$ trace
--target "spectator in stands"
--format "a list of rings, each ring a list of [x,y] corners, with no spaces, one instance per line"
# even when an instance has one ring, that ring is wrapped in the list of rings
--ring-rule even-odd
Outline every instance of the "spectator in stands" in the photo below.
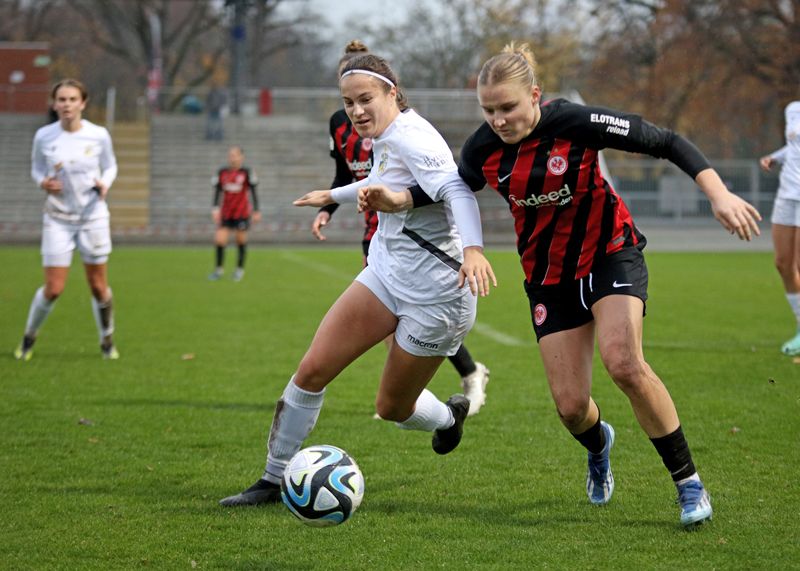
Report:
[[[228,151],[228,165],[220,169],[216,177],[211,180],[215,189],[212,213],[212,217],[216,225],[215,240],[215,252],[216,268],[209,276],[209,280],[219,280],[224,272],[224,253],[228,242],[230,229],[235,230],[235,237],[238,248],[237,267],[233,275],[233,280],[238,282],[243,278],[247,246],[247,235],[251,221],[258,222],[261,218],[256,191],[258,180],[254,170],[243,165],[244,153],[240,146],[231,146]]]
[[[117,165],[108,130],[81,118],[88,100],[88,94],[82,83],[73,79],[64,79],[52,88],[53,107],[58,115],[58,121],[38,129],[33,140],[31,175],[38,186],[46,192],[43,220],[42,251],[45,284],[36,291],[31,304],[22,341],[13,354],[20,360],[29,361],[39,331],[65,287],[73,253],[77,246],[81,255],[92,296],[92,307],[98,330],[102,358],[117,359],[119,354],[113,342],[114,322],[112,308],[112,292],[107,280],[107,264],[111,248],[109,213],[106,198],[117,173]]]
[[[206,98],[207,123],[206,132],[206,140],[221,141],[224,139],[224,123],[223,114],[227,104],[227,95],[225,91],[217,85],[213,85]]]
[[[781,164],[780,181],[771,216],[775,263],[782,280],[786,295],[796,321],[796,334],[782,345],[781,350],[785,355],[800,355],[800,101],[795,101],[788,104],[785,110],[785,130],[786,146],[760,159],[760,166],[768,172],[776,164]]]
[[[637,419],[666,465],[678,492],[682,525],[691,526],[711,518],[712,504],[695,468],[671,395],[643,357],[642,334],[648,275],[642,251],[646,242],[621,198],[601,174],[597,155],[602,148],[613,148],[669,159],[692,177],[708,198],[715,216],[726,229],[749,241],[758,231],[758,210],[729,191],[698,149],[683,137],[644,121],[641,117],[604,108],[579,105],[561,99],[541,104],[541,89],[536,80],[534,58],[527,45],[510,45],[483,65],[478,78],[477,95],[486,122],[463,145],[459,173],[475,192],[489,184],[507,201],[514,219],[533,323],[551,392],[562,424],[589,453],[586,492],[592,505],[607,505],[615,488],[608,455],[616,439],[612,426],[601,419],[600,409],[591,396],[594,343],[610,376],[628,398]],[[361,207],[393,211],[408,206],[413,193],[389,193],[371,186],[360,198]],[[428,203],[427,194],[415,192]]]
[[[440,203],[412,213],[384,214],[370,246],[370,263],[327,312],[297,369],[277,403],[269,438],[267,463],[261,479],[245,491],[220,501],[226,507],[280,502],[280,482],[286,466],[316,424],[327,386],[353,361],[391,334],[395,336],[384,366],[376,400],[378,414],[402,428],[433,433],[432,446],[437,454],[447,454],[459,445],[470,402],[462,394],[452,395],[446,404],[425,388],[446,355],[455,353],[475,319],[477,294],[485,295],[494,279],[492,269],[482,252],[482,235],[477,200],[459,177],[451,151],[437,130],[408,107],[395,74],[384,59],[365,53],[348,61],[340,75],[340,87],[346,110],[360,137],[372,139],[377,163],[366,180],[370,183],[381,183],[401,192],[407,185],[419,183]],[[332,202],[356,202],[358,190],[366,181],[357,181],[343,187],[313,191],[294,202],[299,206],[323,206]]]
[[[366,178],[373,164],[372,139],[360,137],[343,108],[333,113],[329,121],[330,155],[335,161],[336,169],[331,188],[342,186]],[[456,354],[448,357],[461,379],[462,390],[470,402],[469,415],[477,414],[485,402],[486,396],[485,388],[489,380],[490,370],[482,363],[474,361],[466,346],[462,344]],[[364,232],[362,240],[362,250],[366,267],[370,242],[377,229],[378,217],[376,211],[364,210]],[[320,209],[312,224],[312,233],[318,240],[326,240],[321,230],[329,221],[339,205],[334,202]],[[346,45],[344,54],[339,62],[339,72],[350,59],[369,52],[367,46],[359,40],[353,40]]]

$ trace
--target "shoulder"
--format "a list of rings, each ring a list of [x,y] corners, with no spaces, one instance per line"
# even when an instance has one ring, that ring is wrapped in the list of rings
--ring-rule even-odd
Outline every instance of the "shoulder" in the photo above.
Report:
[[[344,109],[339,109],[332,114],[329,121],[330,126],[332,131],[344,124],[348,124],[350,121]]]
[[[58,121],[57,121],[41,127],[36,131],[34,136],[34,140],[39,140],[53,137],[58,135],[61,131],[60,125]]]
[[[417,113],[412,108],[400,113],[395,122],[395,127],[391,137],[396,145],[410,149],[417,148],[421,146],[427,147],[444,143],[444,139],[431,123]]]
[[[791,102],[786,106],[785,111],[786,115],[797,113],[800,113],[800,101],[795,101]]]
[[[96,137],[100,139],[106,139],[110,140],[110,135],[108,131],[105,127],[95,124],[89,121],[84,119],[82,122],[82,128],[85,129],[87,134],[91,136]]]

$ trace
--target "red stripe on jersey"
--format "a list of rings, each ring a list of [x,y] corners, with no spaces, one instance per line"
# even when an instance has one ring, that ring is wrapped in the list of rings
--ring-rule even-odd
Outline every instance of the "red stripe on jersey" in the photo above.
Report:
[[[566,209],[560,213],[548,251],[548,266],[542,283],[546,285],[559,283],[562,271],[562,261],[565,254],[567,243],[571,235],[572,223],[577,208],[572,207]],[[549,153],[548,166],[541,194],[549,194],[562,188],[564,184],[564,176],[568,162],[569,151],[572,145],[571,141],[560,139],[556,139]],[[551,163],[562,164],[558,161],[563,161],[564,169],[558,174],[559,169],[555,167],[551,168]],[[557,206],[549,210],[555,211]],[[578,188],[582,188],[579,183]]]
[[[500,161],[504,150],[501,148],[491,154],[483,165],[482,170],[485,179],[488,185],[496,190],[498,189],[499,185],[498,177],[499,173]]]
[[[527,186],[540,140],[524,141],[519,148],[517,158],[510,176],[508,198],[511,211],[515,221],[515,230],[519,238],[523,235],[528,209],[523,202],[527,197]],[[544,215],[540,212],[536,212],[536,224],[534,230],[531,234],[521,256],[521,261],[525,275],[530,276],[535,264],[535,245],[538,236],[547,225],[552,218],[554,209],[547,209],[550,211]],[[523,245],[518,243],[518,249]]]
[[[620,198],[615,205],[614,218],[614,231],[611,238],[606,247],[606,254],[610,254],[618,251],[632,244],[626,244],[625,237],[625,233],[626,227],[632,230],[634,226],[633,220],[625,203]],[[639,242],[636,232],[631,232],[630,237],[634,246]],[[616,195],[615,191],[609,186],[610,192]]]
[[[378,216],[377,212],[373,211],[365,211],[364,214],[365,227],[365,231],[363,239],[367,241],[370,241],[376,232],[378,227]]]
[[[601,224],[605,203],[606,194],[604,181],[600,167],[599,159],[595,164],[594,172],[586,172],[592,177],[593,186],[591,207],[586,226],[586,235],[582,245],[582,249],[576,270],[575,280],[587,276],[590,271],[596,252],[602,224]],[[596,151],[592,156],[593,160],[597,158]]]

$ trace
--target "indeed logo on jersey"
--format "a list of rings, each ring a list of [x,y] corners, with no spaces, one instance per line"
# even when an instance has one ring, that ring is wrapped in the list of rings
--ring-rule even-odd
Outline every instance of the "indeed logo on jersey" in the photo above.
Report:
[[[364,161],[348,161],[348,166],[350,170],[354,175],[359,176],[366,176],[372,168],[372,157]]]
[[[571,190],[566,183],[562,188],[557,191],[552,191],[546,194],[542,194],[537,196],[531,196],[525,199],[518,199],[509,193],[509,200],[514,204],[521,207],[534,206],[538,208],[545,206],[560,206],[569,203],[573,198]]]
[[[590,113],[590,121],[593,123],[608,125],[606,132],[623,136],[627,136],[630,129],[630,120],[621,118],[610,115],[595,113]]]

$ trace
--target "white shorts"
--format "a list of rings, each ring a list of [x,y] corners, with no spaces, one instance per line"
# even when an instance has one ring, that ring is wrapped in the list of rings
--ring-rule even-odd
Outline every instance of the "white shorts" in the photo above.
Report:
[[[776,198],[774,202],[771,218],[771,223],[787,226],[800,227],[800,201],[796,200],[781,198]]]
[[[102,264],[106,263],[111,252],[111,243],[109,219],[104,218],[81,222],[70,222],[57,219],[45,213],[43,217],[43,228],[41,250],[44,267],[70,267],[73,252],[77,246],[84,264]]]
[[[399,320],[394,339],[402,349],[415,356],[452,356],[457,352],[465,337],[475,322],[477,310],[477,299],[466,287],[464,294],[450,301],[432,304],[421,304],[408,302],[392,295],[368,265],[355,279],[371,290],[379,299]]]

